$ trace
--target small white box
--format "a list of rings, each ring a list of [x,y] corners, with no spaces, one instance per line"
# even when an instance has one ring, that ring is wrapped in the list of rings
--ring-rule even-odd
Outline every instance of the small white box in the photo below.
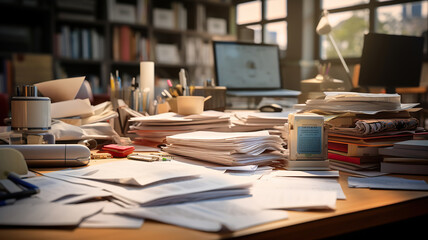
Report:
[[[225,19],[219,18],[207,18],[207,29],[208,33],[213,34],[222,35],[226,35],[227,33],[227,24]]]
[[[157,44],[156,47],[156,60],[158,63],[171,64],[179,64],[180,62],[179,52],[177,46],[172,44]]]
[[[126,4],[116,3],[116,4],[113,11],[114,11],[114,20],[118,22],[127,23],[135,23],[136,21],[136,7],[130,4]]]
[[[174,14],[172,10],[166,9],[157,8],[153,10],[153,22],[155,27],[159,28],[170,29],[174,29],[175,27],[174,18]]]

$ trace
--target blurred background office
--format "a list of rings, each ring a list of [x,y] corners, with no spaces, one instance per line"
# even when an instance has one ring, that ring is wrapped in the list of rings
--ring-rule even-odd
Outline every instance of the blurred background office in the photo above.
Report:
[[[333,36],[353,75],[355,66],[360,64],[364,35],[368,33],[381,33],[414,36],[426,36],[428,27],[428,1],[393,0],[185,0],[55,0],[0,0],[0,92],[11,95],[16,84],[36,82],[68,77],[86,76],[96,97],[108,94],[110,73],[119,72],[124,84],[130,84],[132,77],[139,76],[139,61],[155,61],[157,84],[165,84],[167,79],[177,80],[179,69],[184,68],[188,71],[191,84],[198,85],[215,78],[213,69],[212,40],[234,40],[258,43],[273,43],[279,45],[283,85],[287,89],[300,90],[302,80],[313,78],[317,73],[318,64],[331,63],[330,75],[334,78],[346,80],[347,76],[328,37],[319,35],[315,31],[323,10],[328,10]],[[426,37],[420,86],[425,89],[428,85],[427,69],[428,57]],[[417,99],[426,101],[426,91],[421,90],[415,95]],[[347,83],[346,90],[353,89],[351,83]]]

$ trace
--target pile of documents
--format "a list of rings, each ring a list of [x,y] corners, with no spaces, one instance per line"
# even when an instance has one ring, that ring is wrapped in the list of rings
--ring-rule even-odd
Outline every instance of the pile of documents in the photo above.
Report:
[[[201,130],[218,131],[229,131],[230,119],[230,115],[226,113],[211,110],[209,111],[205,111],[201,114],[197,115],[189,115],[187,116],[179,115],[173,112],[164,113],[150,116],[134,117],[129,120],[133,125],[130,128],[130,132],[135,134],[138,136],[133,140],[142,145],[156,146],[165,142],[166,137],[171,135]]]
[[[305,104],[296,104],[295,108],[303,110],[311,110],[316,109],[321,111],[336,112],[348,112],[368,114],[373,114],[384,111],[399,111],[412,108],[418,105],[417,103],[402,104],[400,94],[360,93],[354,92],[323,92],[326,95],[324,99],[308,99]]]
[[[379,171],[382,157],[379,153],[380,148],[388,147],[399,141],[412,139],[414,135],[417,131],[422,130],[418,126],[418,120],[412,117],[410,112],[420,110],[414,108],[418,103],[401,104],[400,94],[383,94],[340,92],[325,92],[326,95],[324,99],[316,99],[308,100],[305,104],[296,106],[302,111],[309,112],[314,112],[325,116],[325,123],[329,125],[328,142],[328,156],[330,163],[330,168],[368,176],[382,175]]]
[[[394,145],[390,147],[379,149],[379,153],[384,156],[381,165],[381,172],[387,173],[408,174],[413,174],[428,175],[428,140],[407,140],[394,143]]]
[[[231,118],[231,131],[240,132],[250,131],[269,130],[271,134],[280,134],[283,127],[284,129],[284,125],[288,120],[288,112],[262,112],[240,113],[239,112],[234,114]]]
[[[277,161],[281,162],[285,160],[283,141],[278,135],[270,135],[268,131],[264,130],[263,131],[247,132],[222,132],[200,131],[173,135],[166,138],[167,146],[162,149],[166,152],[196,159],[230,166],[255,164],[256,165],[267,165]]]

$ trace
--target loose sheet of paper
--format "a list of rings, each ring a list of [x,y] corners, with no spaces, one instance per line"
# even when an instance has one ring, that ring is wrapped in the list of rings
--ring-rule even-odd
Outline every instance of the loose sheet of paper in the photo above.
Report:
[[[4,206],[0,207],[0,225],[7,226],[76,226],[81,222],[83,218],[90,216],[102,210],[102,206],[90,203],[74,205],[65,205],[54,203],[46,203],[38,202],[34,204],[27,201],[25,204],[17,204],[18,202],[13,205]]]
[[[406,190],[419,190],[428,191],[428,184],[423,180],[414,180],[396,177],[386,176],[377,177],[363,178],[353,177],[349,176],[348,179],[348,187],[357,188],[383,189]]]

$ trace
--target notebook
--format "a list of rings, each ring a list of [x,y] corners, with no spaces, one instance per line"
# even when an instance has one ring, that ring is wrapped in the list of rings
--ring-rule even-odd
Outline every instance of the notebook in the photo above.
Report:
[[[272,44],[261,44],[237,42],[217,41],[213,41],[214,61],[217,86],[226,86],[228,95],[239,96],[244,96],[291,97],[300,95],[300,91],[284,89],[282,85],[278,45]]]

